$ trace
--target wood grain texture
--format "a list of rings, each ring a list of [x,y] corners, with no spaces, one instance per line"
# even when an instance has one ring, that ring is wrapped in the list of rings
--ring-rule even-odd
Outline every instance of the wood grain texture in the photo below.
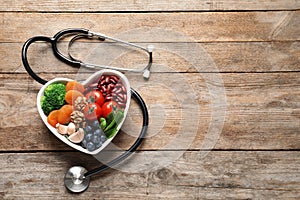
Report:
[[[58,31],[70,27],[82,27],[109,35],[113,35],[124,32],[131,33],[126,35],[134,38],[134,42],[179,42],[184,39],[175,33],[180,33],[185,36],[192,38],[192,40],[197,42],[228,41],[288,41],[299,40],[299,34],[300,28],[298,25],[300,21],[300,11],[280,11],[276,12],[250,12],[190,13],[132,13],[128,14],[112,13],[101,14],[95,13],[16,13],[7,12],[1,13],[1,19],[0,26],[2,31],[0,33],[0,42],[23,42],[35,35],[41,35],[52,36]],[[162,37],[162,31],[167,30],[173,33],[166,37]],[[152,37],[145,37],[146,32],[151,32]],[[141,32],[137,30],[144,30]]]
[[[165,72],[169,71],[159,65],[170,66],[174,71],[181,72],[194,72],[198,71],[205,72],[259,72],[300,71],[300,43],[292,41],[290,42],[249,42],[239,43],[235,42],[213,43],[167,43],[161,44],[157,43],[138,43],[143,46],[151,44],[155,47],[153,55],[154,57],[153,67],[151,69],[152,72]],[[72,49],[73,54],[84,62],[91,61],[90,54],[100,55],[95,63],[118,66],[135,66],[138,64],[147,63],[147,57],[143,54],[126,53],[121,56],[121,51],[118,57],[111,57],[109,52],[104,52],[109,48],[113,48],[108,45],[103,48],[101,44],[95,43],[89,43],[77,42]],[[79,70],[69,66],[56,59],[48,45],[38,43],[29,48],[28,59],[35,72],[45,72],[54,73],[58,72],[75,73]],[[23,73],[25,70],[21,61],[20,54],[23,43],[0,43],[0,57],[2,64],[0,71],[2,73]],[[215,65],[215,68],[209,67],[204,67],[200,69],[192,67],[190,62],[183,57],[173,53],[175,49],[176,52],[188,52],[193,55],[198,59],[199,66],[206,64],[202,60],[207,60],[207,56],[211,57],[211,61],[210,65]],[[65,53],[65,44],[63,41],[61,45],[61,50]],[[189,48],[189,46],[198,46],[195,48]],[[130,51],[130,49],[124,51]]]
[[[218,105],[213,106],[216,109],[224,109],[225,104],[227,104],[224,127],[214,148],[221,149],[299,149],[300,141],[299,132],[300,124],[299,109],[300,85],[298,73],[271,73],[229,74],[222,74],[227,98],[226,102],[222,102]],[[132,87],[136,88],[144,98],[150,110],[150,128],[148,134],[151,135],[142,146],[143,149],[161,149],[177,136],[188,108],[199,104],[199,124],[188,122],[184,126],[196,126],[186,134],[195,134],[195,138],[190,149],[205,149],[203,142],[212,121],[212,99],[210,87],[221,84],[210,79],[205,79],[208,74],[188,73],[179,76],[175,73],[157,73],[151,77],[150,81],[146,83],[140,80],[140,76],[129,77]],[[67,147],[49,133],[39,117],[37,112],[35,99],[38,91],[41,86],[35,82],[26,74],[2,74],[0,79],[1,103],[0,137],[1,135],[0,146],[2,151],[9,150],[46,150],[65,149]],[[130,132],[138,132],[140,128],[136,124],[141,123],[141,115],[137,107],[132,107],[129,124],[127,128],[131,127]],[[120,147],[125,148],[133,142],[133,138],[121,133],[115,141]],[[182,105],[182,97],[178,96],[184,92],[187,87],[193,90],[191,98],[186,99]],[[62,75],[49,73],[43,76],[49,78],[62,76],[73,78],[75,74]],[[155,93],[158,89],[163,93]],[[176,84],[179,79],[182,84]],[[214,88],[221,89],[221,85]],[[9,140],[5,139],[9,133]],[[163,111],[158,112],[161,107]],[[160,99],[159,104],[156,99]]]
[[[5,0],[0,3],[0,177],[0,199],[147,199],[151,200],[162,199],[300,199],[300,81],[299,77],[300,67],[300,0],[262,0],[254,1],[232,0],[174,1],[163,0],[131,1],[127,0],[111,2],[104,0],[85,1]],[[144,45],[155,44],[154,59],[151,79],[145,83],[140,75],[128,75],[131,84],[143,97],[149,109],[150,124],[146,139],[136,154],[132,156],[116,169],[112,169],[94,177],[88,190],[80,194],[69,193],[64,186],[63,177],[69,167],[79,165],[92,169],[100,164],[94,157],[72,150],[52,135],[39,117],[36,106],[36,96],[41,86],[30,78],[23,68],[20,55],[23,43],[29,38],[36,35],[53,36],[57,31],[71,27],[80,27]],[[81,59],[86,58],[105,64],[143,67],[148,60],[136,52],[116,53],[117,48],[104,48],[96,42],[82,41],[75,44],[72,52]],[[62,76],[77,79],[85,74],[58,61],[52,54],[48,44],[37,43],[29,49],[29,62],[42,77],[49,79]],[[134,141],[141,125],[141,112],[133,101],[123,129],[113,141],[118,148],[127,149]],[[104,153],[116,155],[121,151],[112,151],[109,145]],[[64,38],[59,47],[64,47],[68,38]],[[171,164],[162,167],[161,163],[172,160]],[[221,98],[224,91],[227,99]],[[94,49],[100,54],[93,54]]]
[[[271,151],[241,152],[209,152],[204,158],[200,156],[199,152],[193,152],[187,151],[176,162],[162,168],[150,171],[132,173],[124,172],[117,170],[110,170],[103,173],[92,178],[90,187],[83,194],[74,194],[68,193],[63,185],[63,177],[65,172],[70,166],[77,165],[82,165],[90,169],[99,165],[95,159],[78,153],[68,153],[64,152],[50,153],[12,153],[0,154],[0,159],[5,162],[0,162],[0,173],[5,174],[5,178],[0,179],[0,195],[2,199],[47,199],[59,196],[60,199],[140,199],[230,199],[234,198],[241,199],[298,199],[300,194],[299,192],[300,174],[299,167],[300,161],[298,152]]]
[[[134,11],[181,11],[197,11],[242,10],[294,10],[300,8],[300,4],[298,0],[264,0],[254,1],[232,0],[220,0],[194,1],[190,0],[186,1],[173,0],[172,2],[165,0],[160,0],[156,1],[152,0],[144,1],[131,1],[127,0],[123,1],[116,1],[112,2],[103,0],[85,1],[74,0],[70,1],[65,0],[61,1],[49,1],[49,0],[33,1],[25,0],[21,1],[14,0],[3,2],[0,6],[0,11],[5,11],[40,12],[89,12]]]

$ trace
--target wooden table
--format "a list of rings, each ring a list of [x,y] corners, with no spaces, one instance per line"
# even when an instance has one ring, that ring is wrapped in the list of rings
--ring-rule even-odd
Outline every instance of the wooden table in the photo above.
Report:
[[[114,3],[102,0],[86,1],[43,1],[2,1],[0,8],[1,12],[0,53],[1,62],[0,75],[0,161],[0,199],[180,199],[300,199],[300,51],[300,0],[261,0],[256,2],[236,0],[228,1],[167,1],[163,0],[142,2],[125,0]],[[63,177],[67,169],[74,165],[83,165],[90,170],[100,164],[93,156],[85,155],[68,147],[49,132],[38,115],[36,104],[36,95],[41,86],[28,76],[21,63],[21,47],[28,38],[37,35],[53,36],[57,31],[70,27],[82,27],[111,36],[120,35],[142,45],[153,44],[162,48],[154,51],[154,60],[153,73],[149,83],[157,83],[158,90],[141,86],[137,88],[147,103],[151,114],[149,135],[139,150],[139,155],[155,153],[163,160],[173,153],[183,152],[181,156],[168,165],[137,172],[112,169],[94,177],[88,190],[80,194],[69,193],[64,186]],[[40,75],[48,79],[56,77],[76,77],[77,69],[71,68],[55,58],[47,44],[39,43],[29,49],[29,62]],[[204,58],[192,47],[197,44],[211,59],[206,67],[199,70],[186,59],[182,52],[190,52],[195,57]],[[193,133],[194,137],[187,149],[178,143],[178,148],[165,148],[176,136],[181,126],[193,127],[196,120],[198,126],[185,132],[187,136],[181,135],[183,141]],[[195,96],[182,104],[176,95],[187,90],[174,80],[179,75],[183,77]],[[121,132],[113,142],[125,150],[134,139]],[[88,45],[96,45],[82,40],[75,48],[80,56],[84,57],[90,54]],[[183,106],[200,108],[199,115],[187,120]],[[111,63],[134,65],[139,57],[126,58],[121,56]],[[151,38],[149,32],[158,28],[174,34],[170,37],[157,32]],[[221,96],[212,95],[218,89],[226,95],[215,108],[213,103]],[[138,123],[141,117],[137,109],[132,108],[132,120]],[[138,78],[129,76],[132,85],[147,84]],[[160,70],[159,65],[172,66],[173,72]],[[222,115],[212,117],[214,111],[225,111]],[[222,78],[215,82],[208,78],[217,75]],[[174,89],[165,86],[170,80],[175,85]],[[137,162],[135,155],[127,164]],[[175,33],[185,37],[179,39]],[[177,51],[166,51],[166,47]],[[185,38],[191,38],[187,45]],[[163,125],[159,117],[163,117]]]

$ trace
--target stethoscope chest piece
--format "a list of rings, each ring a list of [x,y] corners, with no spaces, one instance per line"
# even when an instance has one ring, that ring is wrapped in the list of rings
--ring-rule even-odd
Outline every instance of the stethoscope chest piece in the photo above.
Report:
[[[64,179],[64,183],[66,188],[70,191],[75,193],[79,193],[85,191],[89,186],[90,181],[90,177],[85,177],[84,175],[87,171],[84,167],[78,166],[72,166],[66,173]]]

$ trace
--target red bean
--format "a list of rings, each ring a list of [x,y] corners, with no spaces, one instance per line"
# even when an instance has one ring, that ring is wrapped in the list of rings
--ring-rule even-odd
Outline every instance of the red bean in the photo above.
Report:
[[[108,101],[112,100],[112,96],[106,96],[105,100]]]
[[[117,96],[117,99],[121,102],[123,102],[123,99],[119,96]]]
[[[108,83],[109,83],[109,76],[106,76],[105,78],[105,82]]]
[[[117,82],[116,80],[110,77],[110,82],[114,84],[118,83]]]
[[[116,87],[122,87],[122,85],[119,81],[116,85]]]
[[[117,102],[119,106],[125,107],[126,104],[123,102]]]
[[[122,92],[122,89],[120,88],[114,92],[117,94],[118,94]]]
[[[102,86],[106,83],[105,79],[100,82],[100,86]]]
[[[124,93],[126,93],[127,92],[125,86],[123,84],[122,87],[121,87]]]
[[[111,77],[110,75],[110,78],[115,80],[115,82],[118,82],[119,80],[120,79],[116,76],[112,75]]]
[[[117,96],[121,98],[123,101],[124,97],[122,93],[118,93]]]
[[[119,89],[115,87],[112,91],[112,93],[113,93]]]
[[[102,85],[101,88],[102,92],[106,92],[106,89],[104,85]]]

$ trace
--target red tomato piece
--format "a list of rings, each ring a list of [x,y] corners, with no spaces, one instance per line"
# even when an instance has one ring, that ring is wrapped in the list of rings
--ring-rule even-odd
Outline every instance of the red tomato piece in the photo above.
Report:
[[[102,114],[102,110],[100,106],[96,103],[90,103],[85,107],[84,112],[84,114],[86,119],[91,121],[94,120],[99,119],[99,118],[101,115]]]
[[[106,102],[102,105],[101,109],[102,107],[102,116],[106,118],[107,118],[107,117],[113,110],[113,108],[117,108],[118,106],[118,104],[114,101],[108,101],[110,102]]]
[[[96,90],[94,90],[89,92],[85,95],[85,96],[88,102],[91,103],[96,103],[100,106],[102,106],[105,100],[104,96],[103,95],[100,91]]]

